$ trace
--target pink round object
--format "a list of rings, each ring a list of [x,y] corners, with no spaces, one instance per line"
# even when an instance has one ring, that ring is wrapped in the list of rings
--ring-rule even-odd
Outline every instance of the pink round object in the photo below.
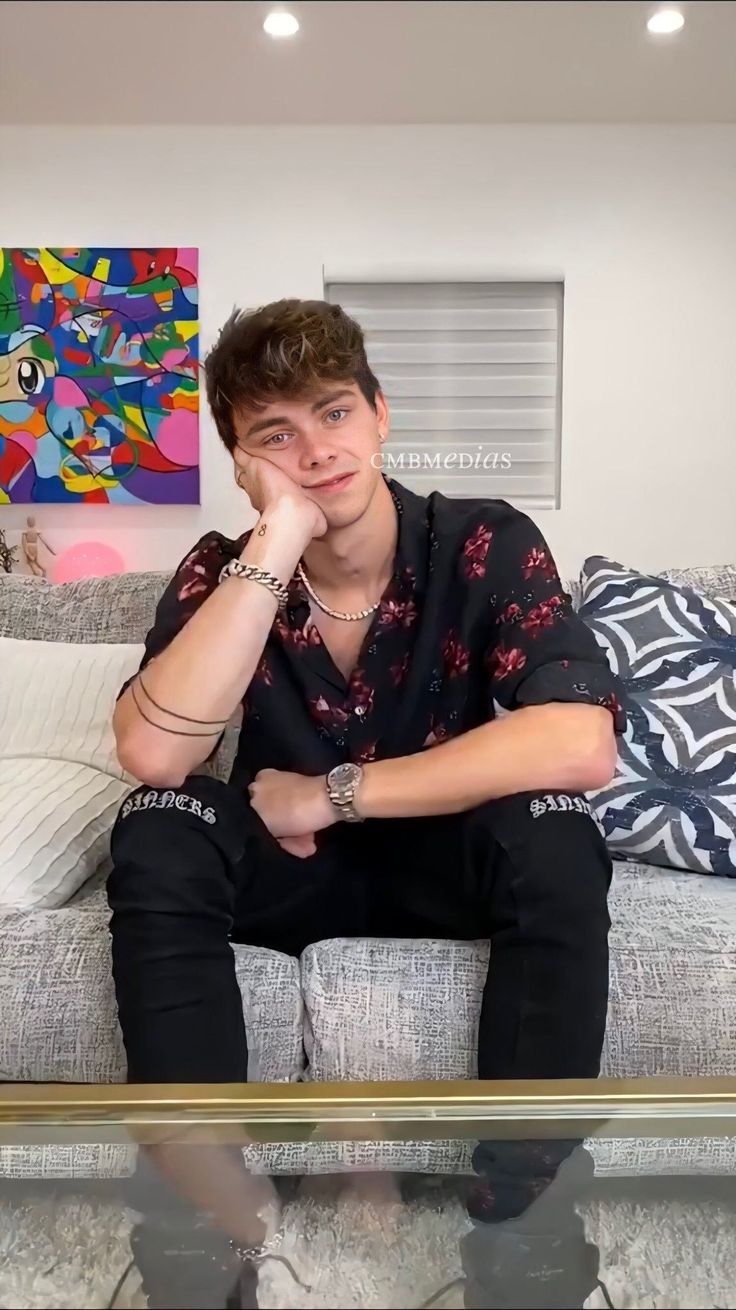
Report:
[[[101,542],[92,541],[75,544],[54,558],[49,570],[50,580],[55,583],[65,583],[89,577],[102,577],[125,572],[124,560],[117,550]]]

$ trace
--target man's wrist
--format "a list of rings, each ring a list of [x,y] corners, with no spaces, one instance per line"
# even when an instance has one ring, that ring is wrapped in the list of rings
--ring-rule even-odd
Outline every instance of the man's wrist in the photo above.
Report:
[[[267,508],[259,517],[240,556],[240,562],[254,564],[273,573],[284,583],[288,583],[293,576],[298,562],[303,552],[307,537],[304,532],[300,533],[283,514]]]
[[[324,821],[319,827],[327,827],[341,820],[343,817],[338,808],[333,803],[329,794],[327,782],[327,775],[325,774],[315,778],[315,783],[320,807]]]
[[[280,539],[298,547],[300,554],[313,538],[315,511],[315,505],[304,496],[285,494],[266,506],[261,516],[261,520],[268,519],[272,524]]]

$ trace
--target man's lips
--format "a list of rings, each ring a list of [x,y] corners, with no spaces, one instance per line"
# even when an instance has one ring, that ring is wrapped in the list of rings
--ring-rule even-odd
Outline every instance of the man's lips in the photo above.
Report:
[[[354,475],[355,473],[349,472],[317,484],[314,484],[306,489],[311,490],[328,491],[333,489],[337,489],[346,484]]]

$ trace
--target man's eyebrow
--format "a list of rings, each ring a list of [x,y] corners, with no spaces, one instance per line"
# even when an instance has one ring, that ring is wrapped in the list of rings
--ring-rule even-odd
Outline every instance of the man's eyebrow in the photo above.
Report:
[[[271,427],[276,424],[288,425],[289,421],[287,417],[281,416],[276,416],[271,418],[260,420],[251,425],[245,435],[247,439],[256,434]]]
[[[288,417],[282,416],[275,416],[265,419],[259,420],[250,426],[246,434],[246,440],[262,431],[278,425],[288,426],[290,421]],[[333,404],[341,398],[354,395],[349,389],[343,388],[336,392],[322,397],[314,402],[311,407],[313,414],[329,404]]]
[[[315,413],[322,408],[329,404],[333,404],[338,400],[353,395],[352,391],[346,388],[342,388],[336,392],[329,394],[314,402],[312,406],[312,412]]]

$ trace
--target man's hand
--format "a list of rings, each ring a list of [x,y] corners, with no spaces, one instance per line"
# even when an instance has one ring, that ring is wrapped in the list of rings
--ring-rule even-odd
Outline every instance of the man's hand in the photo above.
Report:
[[[321,509],[294,480],[266,456],[252,455],[236,444],[233,454],[237,483],[248,496],[254,508],[261,513],[282,503],[288,506],[289,519],[304,519],[307,542],[313,538],[323,536],[327,530],[327,522]]]
[[[254,780],[248,787],[252,806],[270,832],[289,853],[303,857],[313,854],[317,848],[314,839],[316,833],[336,822],[339,816],[327,793],[324,775],[307,776],[296,773],[271,769],[259,770]]]

